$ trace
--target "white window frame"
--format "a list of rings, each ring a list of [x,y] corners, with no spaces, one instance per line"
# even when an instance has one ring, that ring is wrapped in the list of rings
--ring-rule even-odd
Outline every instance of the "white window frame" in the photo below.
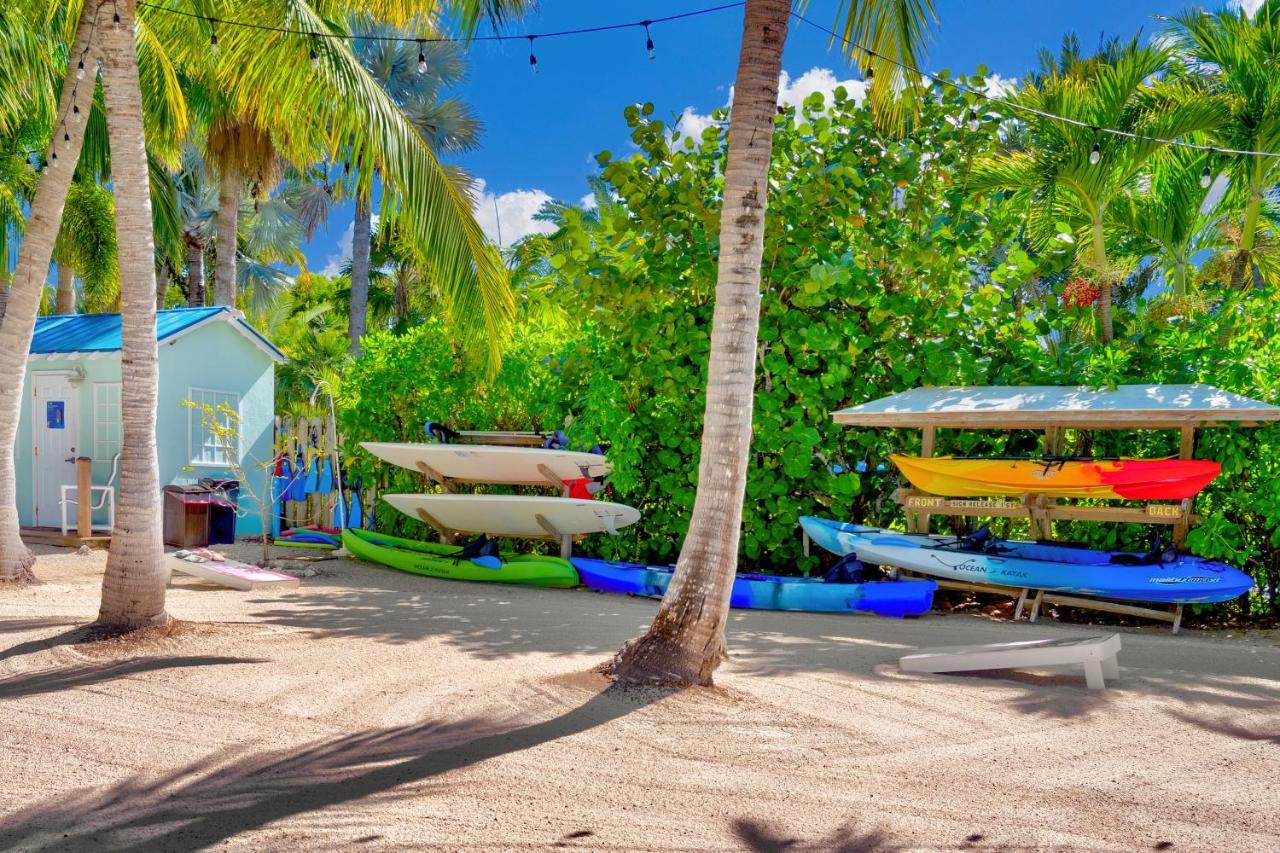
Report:
[[[122,424],[122,386],[120,382],[94,382],[93,387],[93,448],[92,457],[95,462],[110,463],[114,457],[122,448],[123,441]],[[114,389],[116,396],[115,402],[115,421],[104,420],[102,416],[103,408],[112,404],[103,400],[103,393],[110,389]],[[103,436],[104,428],[108,424],[113,424],[119,437],[114,441],[113,446],[103,451],[102,445],[112,440]]]
[[[192,467],[210,469],[226,469],[234,464],[239,464],[243,459],[244,455],[242,431],[238,438],[237,457],[234,461],[212,462],[196,460],[196,447],[192,437],[198,425],[203,435],[203,422],[196,419],[202,418],[202,412],[196,408],[188,406],[187,410],[188,414],[188,450],[187,457]],[[236,392],[213,388],[189,386],[187,400],[199,406],[210,405],[202,396],[198,400],[196,395],[216,395],[233,399],[218,401],[227,403],[235,410],[238,420],[242,418],[241,404],[242,400],[241,395]]]

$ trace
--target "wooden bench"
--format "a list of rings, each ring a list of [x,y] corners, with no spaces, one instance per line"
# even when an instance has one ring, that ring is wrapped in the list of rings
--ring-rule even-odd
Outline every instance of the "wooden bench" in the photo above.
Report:
[[[1047,639],[983,645],[942,647],[921,650],[900,658],[900,669],[904,672],[938,673],[986,670],[1052,667],[1083,665],[1087,687],[1091,690],[1105,689],[1105,678],[1118,678],[1117,656],[1121,646],[1120,635],[1112,634],[1105,636],[1092,636],[1075,639]]]

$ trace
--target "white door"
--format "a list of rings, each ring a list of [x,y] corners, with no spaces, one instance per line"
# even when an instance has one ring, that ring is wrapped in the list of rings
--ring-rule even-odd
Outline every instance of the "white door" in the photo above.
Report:
[[[66,373],[32,373],[33,496],[35,525],[46,527],[61,526],[60,502],[62,485],[73,485],[77,482],[74,457],[78,455],[78,392],[72,386]]]

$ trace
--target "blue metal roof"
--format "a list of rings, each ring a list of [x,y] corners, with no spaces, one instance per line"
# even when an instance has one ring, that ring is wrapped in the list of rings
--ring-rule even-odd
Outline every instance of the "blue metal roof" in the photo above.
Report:
[[[117,314],[49,315],[37,318],[30,353],[35,354],[56,354],[112,352],[121,350],[121,316]],[[254,339],[282,361],[286,359],[280,351],[236,313],[232,313],[226,306],[203,307],[161,310],[157,312],[157,341],[162,342],[220,314],[240,331]]]

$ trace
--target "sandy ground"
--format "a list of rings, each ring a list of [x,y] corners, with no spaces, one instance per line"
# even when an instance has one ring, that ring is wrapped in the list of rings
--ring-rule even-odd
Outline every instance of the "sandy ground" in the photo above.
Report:
[[[914,647],[1097,633],[1057,623],[1004,624],[973,616],[932,615],[916,620],[735,611],[729,635],[734,658],[721,669],[716,690],[622,694],[586,672],[648,624],[654,602],[576,592],[442,582],[345,561],[331,561],[297,590],[243,594],[176,577],[168,597],[171,614],[197,624],[188,631],[129,650],[80,646],[73,631],[95,614],[104,556],[50,552],[36,566],[45,585],[0,593],[0,850],[385,850],[389,849],[934,850],[1280,850],[1280,645],[1273,636],[1170,636],[1165,628],[1123,631],[1122,675],[1111,690],[1089,694],[1077,674],[906,676],[896,670],[896,658]]]

